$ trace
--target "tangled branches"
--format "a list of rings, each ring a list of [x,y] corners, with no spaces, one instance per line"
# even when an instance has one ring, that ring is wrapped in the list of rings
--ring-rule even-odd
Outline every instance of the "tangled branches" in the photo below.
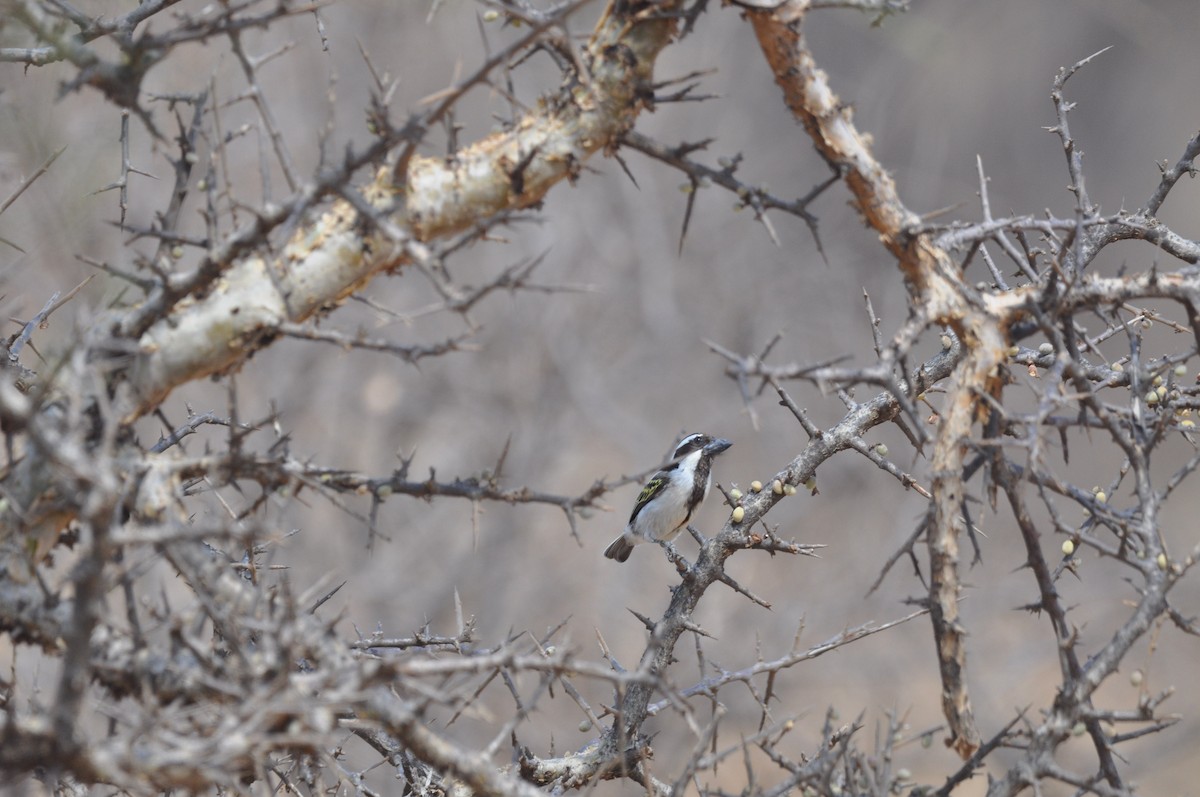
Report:
[[[152,250],[119,264],[83,259],[140,295],[111,302],[57,359],[34,365],[30,350],[51,317],[83,287],[48,302],[7,341],[0,377],[0,419],[7,443],[0,481],[0,634],[56,666],[52,698],[36,697],[25,672],[0,682],[0,772],[75,794],[100,784],[131,792],[386,791],[384,771],[418,794],[534,795],[628,779],[653,796],[733,793],[722,777],[740,759],[739,794],[947,794],[985,770],[988,795],[1012,795],[1053,782],[1103,797],[1133,793],[1121,747],[1178,722],[1161,708],[1171,691],[1143,684],[1131,705],[1101,692],[1137,647],[1169,627],[1195,637],[1198,627],[1176,596],[1200,557],[1200,545],[1163,519],[1200,463],[1193,441],[1200,389],[1187,378],[1200,351],[1200,244],[1165,224],[1161,211],[1200,153],[1198,133],[1137,208],[1104,215],[1087,191],[1084,162],[1069,125],[1068,83],[1091,59],[1060,72],[1051,91],[1074,215],[994,215],[981,159],[979,218],[935,224],[912,211],[806,43],[805,20],[816,8],[852,7],[883,17],[905,9],[901,2],[742,2],[740,6],[791,111],[830,170],[794,198],[742,180],[743,155],[704,163],[707,136],[671,147],[633,129],[645,110],[694,99],[697,75],[655,82],[658,55],[698,26],[707,2],[609,2],[585,40],[570,28],[584,3],[491,3],[482,20],[501,23],[512,40],[399,124],[388,106],[398,84],[371,65],[370,142],[333,159],[322,135],[320,163],[307,178],[292,153],[259,73],[274,54],[255,55],[245,34],[311,16],[324,37],[319,5],[223,3],[150,29],[175,2],[148,2],[116,19],[90,18],[62,0],[0,0],[21,45],[0,48],[0,62],[68,70],[64,91],[93,89],[121,110],[120,228]],[[714,535],[694,529],[695,557],[667,550],[674,572],[666,608],[636,617],[646,634],[634,658],[616,652],[597,628],[599,659],[571,641],[568,625],[496,637],[455,602],[454,626],[349,633],[328,602],[344,585],[331,578],[300,586],[282,575],[292,512],[316,495],[369,532],[368,546],[445,532],[416,520],[394,532],[380,518],[385,505],[467,501],[475,530],[482,506],[548,506],[565,515],[571,534],[634,474],[570,492],[512,484],[508,446],[484,469],[454,478],[413,474],[413,453],[388,472],[331,465],[296,452],[277,412],[244,419],[235,375],[284,340],[390,355],[405,366],[476,355],[477,313],[498,295],[581,292],[588,286],[535,282],[536,256],[467,282],[449,268],[454,256],[533,216],[557,183],[584,181],[590,158],[633,150],[686,175],[681,247],[703,187],[729,191],[779,244],[778,216],[797,218],[829,260],[813,205],[844,185],[906,290],[908,317],[889,335],[866,297],[876,362],[856,368],[843,359],[779,364],[779,336],[755,355],[712,343],[757,426],[761,393],[774,397],[807,438],[781,467],[766,466],[747,490],[723,489],[728,514]],[[815,645],[768,639],[728,668],[712,660],[701,612],[724,588],[759,611],[772,602],[728,563],[767,558],[782,569],[822,547],[784,538],[770,513],[802,489],[815,494],[820,467],[851,450],[927,501],[928,511],[883,564],[874,590],[903,558],[912,563],[921,594],[902,617],[852,626]],[[911,735],[902,711],[890,712],[871,753],[861,744],[862,719],[844,723],[828,710],[807,749],[793,750],[798,718],[781,716],[779,685],[808,661],[928,615],[953,768],[923,781],[895,762],[907,740],[930,741],[940,728]],[[968,543],[977,562],[987,553],[980,527],[985,517],[1019,546],[1033,599],[1020,608],[1041,617],[1059,674],[1051,700],[1004,717],[980,716],[972,697],[971,626],[961,610]],[[229,146],[249,128],[225,129],[215,81],[165,97],[144,90],[152,69],[197,43],[224,46],[241,71],[261,141],[261,201],[252,201],[228,165]],[[170,153],[174,189],[149,226],[128,225],[131,117]],[[1084,636],[1062,580],[1087,577],[1094,558],[1125,578],[1114,628]],[[323,326],[351,301],[406,325],[434,315],[458,326],[425,344]],[[509,101],[511,114],[480,139],[459,147],[455,108],[480,86]],[[432,302],[410,313],[392,310],[363,293],[383,279],[422,280]],[[223,381],[228,407],[175,417],[167,399],[206,376]],[[511,73],[535,55],[549,58],[561,83],[533,104],[520,101]],[[1097,260],[1106,247],[1128,240],[1171,263],[1104,273]],[[671,761],[656,760],[653,721],[687,729],[693,749]],[[810,385],[843,405],[836,422],[819,424],[798,395]],[[733,692],[749,693],[758,727],[728,727]],[[587,740],[565,753],[555,747],[557,721],[575,722]],[[869,442],[873,431],[895,425],[907,451]],[[1104,478],[1091,488],[1070,453],[1082,451]],[[687,677],[679,665],[690,638],[700,674]],[[1063,752],[1076,735],[1090,743],[1086,763]],[[446,155],[423,153],[439,128],[446,129]],[[548,702],[563,693],[571,716],[549,718]],[[2,205],[0,214],[55,162],[53,157]],[[168,145],[157,110],[165,108],[177,131]],[[144,445],[147,418],[162,423],[158,441]],[[434,579],[428,562],[397,577]]]

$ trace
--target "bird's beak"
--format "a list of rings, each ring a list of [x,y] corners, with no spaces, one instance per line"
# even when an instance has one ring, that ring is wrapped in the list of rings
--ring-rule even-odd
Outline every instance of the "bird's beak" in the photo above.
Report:
[[[708,444],[705,449],[707,453],[714,456],[723,452],[731,447],[732,443],[728,440],[719,438]]]

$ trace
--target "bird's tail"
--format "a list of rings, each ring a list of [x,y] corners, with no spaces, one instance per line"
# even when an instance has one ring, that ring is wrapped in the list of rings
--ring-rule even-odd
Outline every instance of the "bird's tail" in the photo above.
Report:
[[[633,550],[633,545],[622,535],[614,540],[604,551],[605,557],[612,559],[618,562],[625,562],[629,557]]]

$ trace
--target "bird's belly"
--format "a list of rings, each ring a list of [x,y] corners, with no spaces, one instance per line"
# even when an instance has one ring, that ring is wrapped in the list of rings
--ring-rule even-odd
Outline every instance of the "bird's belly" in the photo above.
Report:
[[[671,485],[665,491],[661,501],[648,505],[639,513],[636,524],[643,537],[656,541],[668,541],[674,538],[688,519],[686,507],[687,496],[682,488],[676,485]]]

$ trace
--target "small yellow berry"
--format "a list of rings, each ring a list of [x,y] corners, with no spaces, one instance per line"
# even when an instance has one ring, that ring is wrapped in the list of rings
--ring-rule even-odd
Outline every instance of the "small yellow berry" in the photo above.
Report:
[[[785,495],[789,496],[796,495],[797,491],[796,487],[790,484],[786,484],[784,487],[784,491]]]
[[[1118,362],[1111,365],[1111,370],[1118,372],[1123,372],[1124,368],[1124,364]]]
[[[751,492],[757,493],[761,491],[763,486],[761,481],[755,480],[751,482],[750,487]]]
[[[1156,405],[1159,401],[1159,397],[1157,391],[1151,390],[1144,397],[1147,404],[1152,405]]]
[[[1106,493],[1102,490],[1095,492],[1095,500],[1099,503],[1105,503],[1107,499]]]
[[[941,345],[943,350],[947,351],[951,349],[953,344],[953,339],[948,335],[942,335],[940,339]]]
[[[804,485],[806,489],[812,492],[816,490],[816,480],[815,476],[807,480]]]
[[[1180,421],[1180,427],[1186,429],[1191,429],[1195,428],[1195,421],[1188,419]]]
[[[1185,364],[1181,363],[1176,365],[1173,372],[1176,377],[1182,377],[1186,376],[1187,372],[1187,368]]]
[[[1009,357],[1014,357],[1018,355],[1020,351],[1020,347],[1015,345],[1014,345],[1009,348],[1008,353]]]
[[[779,495],[783,495],[783,484],[781,480],[777,479],[772,482],[772,490],[774,494]]]
[[[1138,688],[1144,682],[1144,673],[1139,669],[1135,669],[1130,675],[1130,684]]]
[[[1167,558],[1165,553],[1159,553],[1156,559],[1156,563],[1159,569],[1163,571],[1167,571]]]
[[[1067,538],[1062,544],[1061,549],[1064,555],[1069,556],[1073,554],[1075,549],[1075,545],[1073,541]]]
[[[1152,381],[1152,386],[1157,387],[1163,385],[1164,381],[1162,375],[1156,375]]]
[[[586,719],[579,723],[578,728],[579,731],[585,733],[592,729],[592,724],[590,720]]]
[[[1156,390],[1157,393],[1160,400],[1166,397],[1167,389],[1165,385],[1160,385]]]
[[[874,449],[875,453],[882,457],[887,457],[889,452],[888,448],[885,444],[881,443],[876,445]]]
[[[731,515],[731,519],[733,523],[737,524],[742,522],[745,515],[745,511],[743,507],[739,506],[734,508]]]
[[[743,495],[741,491],[736,488],[731,489],[729,494],[731,499],[735,501],[739,500]]]

